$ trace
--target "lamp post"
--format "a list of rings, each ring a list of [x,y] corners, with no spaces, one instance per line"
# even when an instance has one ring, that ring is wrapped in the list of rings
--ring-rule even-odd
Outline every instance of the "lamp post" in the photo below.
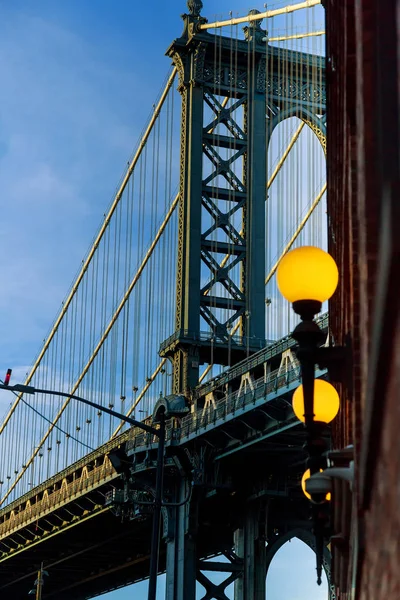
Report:
[[[293,398],[293,409],[297,417],[304,422],[307,433],[306,449],[308,453],[307,470],[303,477],[302,484],[303,490],[313,503],[314,528],[316,537],[317,583],[321,584],[323,544],[323,529],[325,518],[321,505],[329,499],[326,493],[308,494],[306,480],[326,468],[325,453],[327,449],[322,434],[325,426],[337,416],[340,403],[338,393],[328,381],[315,380],[315,366],[330,367],[334,362],[346,360],[346,349],[339,347],[320,347],[324,339],[324,334],[314,320],[315,315],[321,310],[322,303],[331,298],[338,284],[338,270],[334,259],[322,249],[311,246],[304,246],[288,252],[281,261],[277,270],[277,281],[280,292],[292,305],[294,312],[300,316],[301,321],[291,334],[298,344],[297,356],[300,363],[302,384],[295,391]]]
[[[17,384],[12,386],[8,384],[12,371],[8,369],[4,384],[0,384],[0,389],[8,390],[13,392],[33,394],[38,393],[69,398],[90,406],[141,429],[150,434],[158,437],[155,496],[152,530],[149,577],[148,600],[156,600],[159,550],[159,535],[161,516],[163,489],[163,467],[166,430],[166,417],[165,410],[159,410],[159,427],[158,429],[113,410],[81,397],[64,392],[35,388],[35,387],[22,384]]]
[[[43,561],[40,568],[37,573],[37,578],[35,581],[35,587],[31,589],[28,593],[28,595],[35,595],[35,600],[42,600],[42,593],[44,581],[44,575],[48,575],[48,572],[43,569]]]

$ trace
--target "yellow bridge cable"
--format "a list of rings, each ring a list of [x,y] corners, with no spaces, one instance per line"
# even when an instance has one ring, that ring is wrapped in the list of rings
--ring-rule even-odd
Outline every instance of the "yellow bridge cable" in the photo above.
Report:
[[[279,258],[268,274],[265,280],[265,286],[269,282],[275,273],[280,262],[284,256],[290,249],[307,222],[316,207],[320,201],[327,188],[327,184],[325,183],[321,190],[312,203],[309,209],[297,228],[293,235],[289,241],[286,245]],[[239,321],[232,330],[233,331],[229,334],[232,335],[241,327]]]
[[[71,391],[71,395],[75,394],[107,337],[110,332],[137,282],[140,277],[171,217],[179,201],[179,194],[177,194],[166,215],[141,264],[110,321],[91,356],[73,387]],[[51,433],[70,401],[70,398],[67,398],[58,412],[49,428],[35,449],[30,458],[25,464],[24,468],[15,480],[5,495],[0,501],[0,505],[5,501],[22,477],[39,452],[41,448]]]
[[[133,159],[129,166],[112,204],[89,253],[83,263],[81,269],[67,298],[64,302],[61,310],[48,336],[42,349],[25,381],[25,385],[29,384],[52,340],[75,295],[82,280],[117,207],[130,177],[131,176],[156,121],[177,73],[176,66],[169,77],[163,92],[157,105],[154,110],[152,116]],[[19,394],[16,398],[8,413],[0,427],[0,436],[16,408],[23,394]]]
[[[198,30],[217,29],[226,26],[231,26],[243,23],[247,23],[255,21],[259,21],[265,18],[271,18],[279,15],[291,13],[295,11],[316,6],[321,4],[321,0],[306,0],[300,3],[291,5],[278,9],[271,10],[255,14],[248,15],[244,17],[234,18],[223,21],[219,21],[212,23],[207,23],[198,25]]]
[[[155,370],[149,378],[142,390],[136,399],[134,403],[126,414],[126,416],[130,416],[147,391],[165,364],[167,360],[166,358],[163,358]],[[110,439],[116,437],[125,424],[122,421],[112,435]]]
[[[302,121],[298,128],[295,132],[286,149],[279,161],[277,165],[267,183],[267,188],[270,188],[272,184],[279,172],[289,153],[293,147],[297,140],[302,130],[306,123]]]
[[[200,384],[207,375],[210,371],[212,367],[212,366],[210,363],[206,368],[205,370],[201,375],[199,379],[199,382]]]
[[[289,36],[285,35],[271,38],[267,38],[265,41],[271,42],[284,41],[292,40],[296,39],[300,39],[309,37],[313,37],[325,35],[326,32],[323,30],[319,30],[321,31],[314,31],[306,33],[301,33]]]
[[[267,189],[269,189],[283,165],[290,151],[293,147],[297,140],[302,130],[306,123],[302,121],[298,128],[293,135],[285,151],[282,156],[268,181],[267,185]],[[228,261],[230,255],[226,254],[219,265],[222,269]],[[203,373],[199,381],[201,381],[208,373],[207,368]],[[205,295],[208,295],[209,289],[205,291]],[[238,232],[242,235],[243,231]],[[233,330],[236,331],[237,329]]]
[[[306,122],[301,122],[298,128],[293,135],[286,149],[278,163],[274,171],[268,181],[267,185],[267,189],[269,189],[283,165],[290,151],[293,147],[297,140]],[[209,364],[199,379],[201,383],[208,374],[212,367],[213,366]],[[220,263],[220,268],[224,267],[228,260],[230,255],[227,253]],[[231,336],[234,335],[240,326],[240,322],[237,322],[230,333]],[[206,296],[210,290],[206,290],[205,294]],[[266,281],[269,281],[270,277],[268,275]],[[321,197],[317,197],[318,199],[317,204]],[[300,230],[304,227],[305,223],[304,223]],[[242,234],[242,229],[239,233]],[[307,220],[310,215],[309,214],[306,220]],[[314,206],[315,200],[314,202],[312,206]],[[313,207],[310,213],[312,213]],[[325,187],[326,190],[326,184]]]
[[[307,222],[316,207],[320,201],[327,188],[326,182],[312,203],[309,209],[304,217],[299,224],[296,230],[291,238],[284,248],[280,256],[268,274],[265,280],[265,284],[266,286],[275,273],[281,260],[290,249]]]

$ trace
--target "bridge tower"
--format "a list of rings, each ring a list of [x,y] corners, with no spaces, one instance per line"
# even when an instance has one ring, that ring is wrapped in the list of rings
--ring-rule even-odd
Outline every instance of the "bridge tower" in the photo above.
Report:
[[[198,384],[200,364],[233,364],[264,345],[265,331],[265,207],[267,176],[266,169],[266,136],[265,44],[262,40],[266,34],[258,23],[246,29],[246,40],[234,40],[198,30],[198,26],[207,21],[200,15],[202,1],[194,0],[187,3],[191,14],[184,15],[184,33],[167,48],[179,75],[179,90],[182,96],[178,244],[176,295],[176,332],[161,345],[160,354],[170,358],[173,363],[173,392],[190,398],[190,391]]]
[[[265,600],[265,574],[276,551],[291,537],[299,537],[311,546],[309,504],[299,488],[299,473],[303,460],[304,431],[294,419],[289,400],[296,384],[293,369],[270,379],[268,375],[284,363],[293,342],[285,338],[203,386],[198,386],[200,364],[232,365],[265,346],[265,249],[266,245],[267,145],[274,129],[282,120],[297,116],[312,129],[325,149],[325,121],[324,58],[278,47],[268,43],[256,10],[242,40],[206,32],[201,0],[189,0],[182,36],[171,44],[167,52],[178,73],[182,102],[175,332],[161,344],[160,355],[173,363],[173,396],[161,397],[154,408],[155,423],[161,408],[187,417],[168,423],[164,460],[162,509],[163,523],[158,570],[166,572],[166,600],[195,600],[197,581],[206,589],[205,598],[226,599],[225,589],[233,583],[235,600]],[[151,549],[149,532],[157,479],[158,449],[154,436],[133,429],[118,436],[119,427],[110,441],[1,510],[0,555],[4,565],[0,589],[21,590],[15,600],[26,596],[26,570],[38,559],[38,547],[45,565],[53,568],[48,597],[70,598],[73,587],[77,599],[146,578]],[[97,372],[102,403],[115,400],[115,374],[121,369],[111,342],[109,357],[115,370],[109,381],[103,375],[106,355],[99,352],[119,314],[129,321],[124,303],[143,269],[141,265],[108,325],[105,319],[100,341],[82,329],[82,339],[89,336],[94,345],[89,362],[82,343],[82,373],[68,391],[77,392],[86,375]],[[56,423],[62,413],[57,406],[55,420],[28,460],[15,471],[16,479],[4,498],[8,497],[22,475],[51,450],[49,435],[57,427],[55,442],[61,445],[60,431],[68,438],[75,420],[68,417],[65,431]],[[80,299],[65,337],[55,337],[54,363],[70,334],[75,341]],[[91,259],[86,258],[69,303],[82,281],[90,281],[93,289],[101,279],[82,280]],[[226,574],[226,580],[216,586],[206,572]],[[11,428],[10,441],[8,455],[14,453],[15,429]],[[123,191],[121,186],[111,209],[115,210]],[[326,550],[324,566],[329,577],[329,556]],[[91,367],[97,355],[101,360],[101,368]],[[65,356],[75,354],[63,350],[61,363],[64,370]],[[91,567],[81,568],[84,553]],[[131,162],[124,186],[134,170]],[[122,357],[130,356],[124,341]],[[113,211],[100,230],[103,235]],[[99,237],[88,257],[97,251]],[[57,323],[67,314],[65,306]],[[166,95],[176,71],[167,83]],[[92,394],[99,393],[91,382]]]
[[[245,40],[209,33],[201,27],[207,22],[201,15],[202,0],[189,0],[183,34],[171,44],[167,51],[178,71],[180,92],[182,99],[175,333],[161,344],[160,354],[173,362],[173,393],[184,396],[190,402],[199,380],[199,367],[203,364],[233,365],[265,345],[265,272],[267,169],[267,147],[274,128],[284,119],[297,116],[312,129],[325,147],[323,62],[322,58],[269,46],[260,21],[253,21],[244,30]],[[228,558],[228,563],[213,562],[202,559],[200,523],[204,520],[204,501],[219,488],[229,488],[239,465],[229,461],[220,469],[213,463],[212,451],[203,449],[197,457],[197,450],[183,458],[191,464],[180,468],[180,474],[171,493],[176,506],[169,509],[168,526],[164,536],[166,543],[166,576],[167,600],[195,600],[197,580],[206,588],[206,598],[225,598],[224,588],[234,581],[235,600],[264,600],[267,563],[266,539],[272,540],[275,534],[267,531],[277,519],[269,509],[268,485],[263,474],[250,462],[243,467],[243,476],[249,479],[223,504],[216,502],[215,509],[219,516],[209,516],[218,538],[215,551]],[[219,570],[227,574],[227,580],[216,587],[204,572]],[[285,514],[285,529],[289,521]]]

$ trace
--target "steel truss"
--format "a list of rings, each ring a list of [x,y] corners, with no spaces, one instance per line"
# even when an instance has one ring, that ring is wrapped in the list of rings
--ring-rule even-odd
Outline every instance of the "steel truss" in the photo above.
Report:
[[[184,33],[167,50],[177,70],[182,101],[181,126],[181,143],[175,333],[161,345],[160,355],[173,362],[173,392],[191,398],[192,391],[198,383],[200,364],[233,364],[258,349],[261,340],[265,339],[265,258],[260,249],[265,247],[265,202],[267,195],[266,150],[273,130],[284,119],[296,116],[312,129],[325,149],[325,85],[323,77],[324,63],[322,58],[270,46],[265,43],[265,33],[257,22],[246,29],[246,40],[233,40],[227,37],[210,35],[206,31],[206,21],[200,16],[201,2],[184,17]],[[288,71],[280,69],[282,62],[293,65]]]
[[[265,105],[266,91],[260,88],[266,48],[256,46],[252,39],[238,43],[238,60],[232,61],[232,41],[225,37],[221,42],[220,59],[215,63],[216,38],[208,34],[189,34],[190,26],[197,17],[186,16],[184,36],[173,43],[168,51],[178,70],[182,101],[181,157],[176,317],[176,332],[171,344],[163,348],[162,355],[170,357],[174,365],[174,392],[188,395],[198,382],[200,363],[226,364],[239,360],[254,350],[253,345],[264,341],[265,331],[264,283],[265,271],[264,253],[258,251],[265,243],[266,153],[266,127],[257,128],[257,123],[265,123]],[[240,335],[234,339],[230,334],[233,327],[240,327]],[[200,326],[207,330],[208,338],[200,334]]]
[[[235,552],[231,551],[224,551],[222,555],[227,559],[227,562],[204,560],[198,562],[197,581],[205,588],[206,593],[201,600],[209,600],[213,599],[222,600],[227,600],[228,598],[225,592],[228,586],[237,581],[243,575],[243,559],[239,558]],[[221,573],[227,574],[227,577],[219,585],[214,583],[206,576],[204,572]]]

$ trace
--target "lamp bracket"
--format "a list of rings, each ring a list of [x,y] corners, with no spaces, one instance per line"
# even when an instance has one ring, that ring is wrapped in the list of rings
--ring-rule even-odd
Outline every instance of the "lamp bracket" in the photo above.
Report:
[[[349,346],[330,346],[328,347],[320,347],[315,350],[315,363],[318,364],[321,369],[327,369],[330,381],[344,383],[347,378],[348,369],[349,369],[351,354]]]
[[[312,300],[299,300],[294,302],[293,302],[292,306],[295,313],[298,314],[303,321],[310,322],[314,317],[317,314],[321,311],[322,304],[320,301]]]
[[[337,548],[342,552],[348,549],[349,542],[348,537],[344,535],[341,533],[337,534],[330,537],[330,541],[331,545]]]
[[[329,466],[349,466],[350,462],[354,460],[354,445],[350,445],[342,449],[333,450],[326,452],[326,457],[328,461]]]
[[[325,334],[321,330],[316,322],[312,320],[305,321],[301,321],[296,327],[290,336],[299,344],[299,350],[307,348],[312,348],[320,346],[323,342],[325,338]]]
[[[354,462],[351,460],[349,467],[332,467],[328,468],[323,471],[310,476],[306,481],[305,486],[306,490],[310,495],[326,493],[332,491],[332,479],[337,478],[348,482],[352,491],[353,481],[354,483]]]
[[[130,469],[132,465],[132,460],[128,456],[125,449],[125,445],[121,446],[108,453],[108,457],[112,465],[118,474],[123,474],[127,480],[129,479],[130,473]]]

